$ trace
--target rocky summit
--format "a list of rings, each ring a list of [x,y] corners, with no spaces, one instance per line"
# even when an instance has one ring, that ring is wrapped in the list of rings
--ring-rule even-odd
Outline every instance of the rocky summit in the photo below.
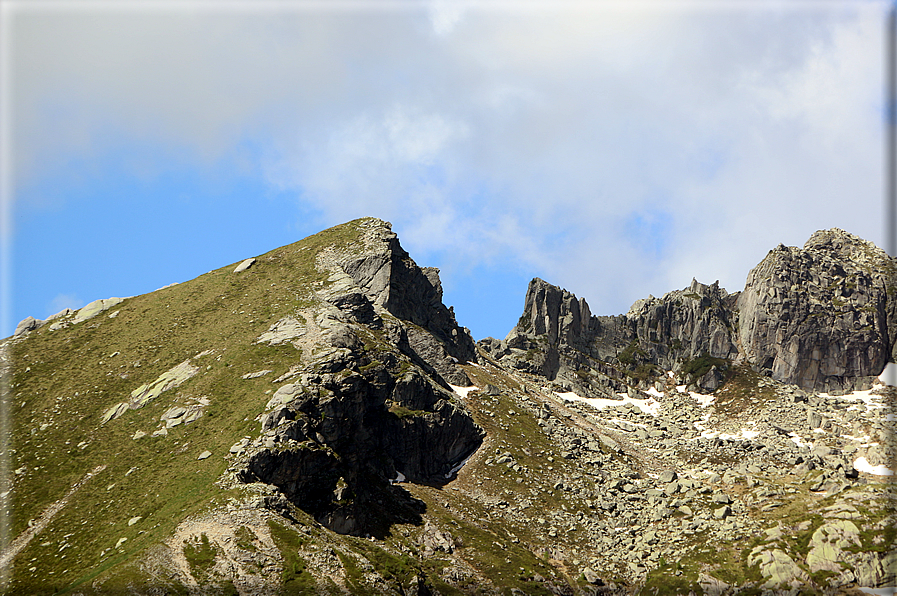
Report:
[[[529,283],[520,320],[504,339],[474,339],[444,304],[438,270],[416,265],[386,222],[366,217],[146,295],[102,300],[40,320],[29,317],[0,345],[9,423],[2,447],[0,586],[4,594],[228,594],[563,595],[882,594],[897,581],[893,432],[897,391],[880,376],[897,356],[897,261],[867,241],[837,229],[816,232],[802,248],[778,246],[751,271],[739,293],[693,280],[684,289],[637,301],[625,315],[594,316],[585,300],[538,278]]]

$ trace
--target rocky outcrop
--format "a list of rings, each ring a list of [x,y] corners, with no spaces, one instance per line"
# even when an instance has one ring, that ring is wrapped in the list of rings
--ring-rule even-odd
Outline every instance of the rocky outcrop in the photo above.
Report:
[[[728,294],[717,282],[708,286],[693,280],[687,288],[636,301],[624,316],[592,316],[587,302],[536,277],[529,285],[521,318],[503,342],[489,337],[478,345],[507,365],[592,394],[626,390],[621,381],[644,384],[665,369],[685,372],[683,381],[712,392],[724,382],[729,363],[745,360],[756,370],[783,382],[818,391],[867,388],[897,351],[897,261],[871,243],[838,229],[815,232],[803,249],[778,246],[748,276],[743,293]]]
[[[371,218],[365,221],[366,226],[361,239],[347,250],[336,252],[323,252],[318,260],[320,266],[335,272],[336,286],[331,292],[330,302],[345,310],[351,310],[354,318],[366,324],[372,324],[376,314],[386,313],[403,322],[402,330],[396,330],[391,334],[421,360],[433,367],[449,382],[459,385],[468,385],[469,381],[463,371],[455,365],[459,362],[476,361],[476,348],[468,329],[458,326],[453,310],[442,303],[442,288],[437,268],[419,268],[402,247],[388,222]]]
[[[625,316],[592,316],[587,302],[536,277],[529,285],[523,314],[518,324],[502,342],[489,338],[480,344],[487,352],[517,368],[583,391],[587,394],[615,393],[626,390],[626,382],[643,382],[660,370],[680,369],[684,364],[704,356],[720,359],[734,358],[737,353],[733,321],[736,317],[732,311],[737,295],[730,295],[716,283],[707,286],[693,280],[689,287],[669,293],[659,299],[652,296],[636,302]],[[705,389],[720,382],[719,375],[701,376],[697,384]]]
[[[250,451],[238,476],[245,482],[260,481],[275,485],[297,506],[315,516],[320,522],[341,533],[381,535],[389,524],[414,514],[413,502],[389,482],[398,478],[417,483],[442,484],[449,480],[455,467],[479,447],[485,434],[453,396],[415,367],[400,373],[408,364],[393,353],[365,350],[359,341],[357,349],[337,348],[300,372],[298,381],[281,386],[271,399],[261,420],[263,435]],[[377,500],[408,505],[389,511],[375,505]]]
[[[839,229],[815,232],[802,248],[777,246],[749,273],[744,291],[738,299],[740,341],[746,358],[758,369],[780,381],[818,390],[842,390],[858,387],[867,388],[893,356],[897,337],[897,261],[873,244]]]
[[[280,344],[288,341],[312,354],[290,371],[259,418],[263,434],[253,443],[237,448],[244,452],[235,473],[244,482],[261,481],[276,486],[292,502],[338,533],[383,535],[392,522],[419,520],[419,505],[395,480],[440,485],[451,479],[458,466],[478,448],[485,435],[446,383],[470,384],[458,362],[475,359],[475,348],[468,331],[457,325],[453,312],[442,304],[442,290],[436,269],[419,269],[400,245],[386,222],[371,219],[360,222],[361,236],[343,248],[321,251],[316,265],[329,273],[329,284],[318,292],[321,305],[276,322],[256,343]]]

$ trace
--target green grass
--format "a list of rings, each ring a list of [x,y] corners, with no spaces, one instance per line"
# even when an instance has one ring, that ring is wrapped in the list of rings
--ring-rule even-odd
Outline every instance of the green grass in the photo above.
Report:
[[[714,406],[719,417],[738,416],[757,408],[759,404],[776,399],[775,389],[769,385],[761,386],[760,382],[765,378],[751,369],[749,365],[742,364],[729,368],[725,375],[725,384],[716,391],[716,402]]]
[[[680,372],[683,375],[691,374],[693,378],[697,379],[705,375],[715,365],[720,371],[725,371],[728,367],[728,362],[724,359],[711,357],[705,352],[700,356],[685,362]]]
[[[686,595],[692,592],[699,594],[703,592],[697,581],[697,572],[684,566],[679,562],[674,562],[657,567],[649,572],[640,594],[656,596],[673,596]]]
[[[120,313],[111,320],[107,311],[90,320],[53,332],[45,325],[11,347],[12,469],[24,468],[26,473],[15,477],[11,534],[14,538],[49,505],[60,498],[91,469],[103,463],[108,467],[81,487],[47,527],[17,557],[9,593],[29,593],[24,587],[34,576],[51,578],[58,588],[113,580],[117,568],[167,537],[183,519],[207,509],[215,499],[231,495],[214,484],[228,465],[223,456],[237,439],[259,433],[255,418],[269,398],[270,381],[300,361],[303,353],[288,344],[272,346],[254,344],[254,340],[279,319],[310,303],[312,290],[326,283],[326,276],[314,266],[315,255],[323,246],[345,246],[358,238],[358,220],[262,255],[251,269],[234,275],[232,264],[179,285],[128,299],[111,309]],[[177,388],[168,390],[139,410],[128,410],[121,418],[100,425],[100,415],[112,405],[127,400],[133,390],[183,361],[211,348],[214,353],[195,360],[201,371]],[[201,397],[211,401],[200,420],[171,428],[167,437],[150,437],[168,407],[193,403]],[[245,381],[240,375],[268,368],[275,372],[264,377]],[[198,462],[196,456],[205,449],[214,456]],[[130,527],[126,521],[138,515],[144,519]],[[131,439],[137,430],[147,433],[142,439]],[[114,548],[120,538],[128,538],[118,550]]]
[[[305,543],[305,539],[295,531],[269,519],[268,524],[273,539],[282,556],[283,568],[281,575],[283,593],[290,595],[316,595],[316,584],[314,579],[307,569],[307,562],[299,555],[298,551]]]
[[[210,543],[206,534],[202,533],[199,541],[185,541],[183,548],[183,553],[190,567],[192,576],[198,581],[202,582],[207,579],[210,571],[214,564],[217,554],[217,549],[214,545]]]
[[[335,551],[343,567],[346,574],[346,580],[350,588],[353,595],[362,596],[375,596],[374,592],[368,587],[364,581],[362,572],[352,557],[339,551]]]
[[[239,526],[235,532],[236,546],[244,551],[253,552],[259,551],[255,544],[256,538],[254,533],[250,529],[245,526]]]
[[[638,340],[633,340],[616,356],[620,363],[627,367],[632,367],[637,365],[643,359],[647,357],[647,353],[639,347]]]

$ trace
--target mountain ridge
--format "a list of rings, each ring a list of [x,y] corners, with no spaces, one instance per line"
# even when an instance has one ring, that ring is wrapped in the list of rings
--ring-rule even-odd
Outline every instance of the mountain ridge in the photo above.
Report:
[[[802,249],[778,245],[749,273],[744,290],[730,294],[716,283],[708,286],[693,280],[687,288],[668,292],[661,298],[638,299],[625,315],[592,317],[587,302],[536,277],[529,285],[521,320],[502,342],[488,337],[480,346],[520,365],[519,352],[537,349],[533,339],[544,336],[548,346],[542,373],[552,381],[559,374],[565,348],[623,366],[619,357],[628,347],[641,363],[665,370],[679,370],[683,364],[706,355],[716,360],[747,361],[755,370],[782,382],[798,384],[803,389],[843,391],[868,388],[897,352],[897,261],[872,244],[842,230],[835,228],[814,233]],[[710,391],[717,389],[723,379],[721,374],[714,374],[696,385]],[[567,354],[571,361],[562,375],[572,384],[576,355]]]
[[[893,259],[841,231],[816,233],[804,249],[775,248],[755,269],[755,297],[735,308],[743,295],[693,281],[686,289],[636,302],[626,315],[593,318],[586,301],[539,279],[531,282],[520,321],[504,340],[474,340],[444,303],[437,269],[418,267],[385,221],[366,217],[146,295],[97,302],[42,322],[28,318],[1,344],[12,430],[4,449],[11,471],[0,491],[9,542],[0,555],[3,593],[12,594],[656,594],[856,593],[856,587],[894,583],[892,492],[894,390],[875,382],[873,369],[891,352]],[[856,351],[841,374],[822,374],[828,392],[775,379],[807,378],[801,344],[790,361],[789,343],[767,340],[793,332],[820,347],[818,370],[829,371],[835,343]],[[744,311],[757,323],[740,333]],[[761,356],[746,356],[743,337]]]

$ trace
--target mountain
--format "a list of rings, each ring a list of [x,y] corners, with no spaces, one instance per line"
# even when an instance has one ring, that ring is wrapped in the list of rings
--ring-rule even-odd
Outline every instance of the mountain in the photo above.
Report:
[[[504,340],[472,338],[443,303],[438,270],[418,267],[384,221],[366,217],[148,295],[101,300],[41,321],[28,317],[0,347],[7,391],[0,538],[3,594],[591,594],[858,593],[855,588],[893,585],[895,574],[893,495],[893,389],[876,380],[895,351],[895,261],[873,245],[838,229],[815,233],[802,249],[778,246],[751,272],[741,293],[693,281],[687,289],[636,302],[625,316],[592,316],[586,301],[537,278],[530,283],[519,322]]]
[[[888,362],[897,357],[897,261],[874,245],[840,229],[815,232],[802,249],[778,245],[748,276],[743,292],[729,295],[718,283],[708,286],[693,280],[689,287],[636,302],[626,315],[611,317],[592,316],[586,301],[537,278],[530,283],[521,320],[502,343],[488,337],[480,346],[514,368],[561,380],[589,395],[602,395],[623,389],[621,373],[644,384],[664,371],[700,368],[701,360],[712,366],[701,378],[693,374],[696,386],[712,392],[723,382],[725,361],[748,363],[754,371],[802,389],[830,392],[869,388]]]

